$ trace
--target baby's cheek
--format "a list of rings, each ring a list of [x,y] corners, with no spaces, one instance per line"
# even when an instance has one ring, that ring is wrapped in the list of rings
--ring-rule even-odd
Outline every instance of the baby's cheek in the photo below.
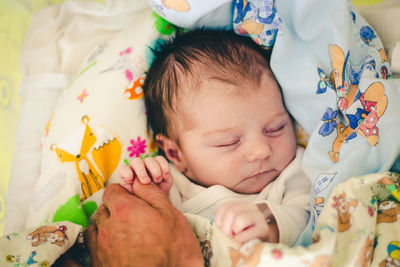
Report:
[[[221,168],[221,176],[222,178],[223,176],[226,181],[226,183],[230,183],[228,184],[233,185],[235,184],[240,180],[243,175],[243,169],[247,163],[244,158],[236,157],[232,157],[229,161],[224,164],[223,168]]]
[[[288,131],[283,135],[278,138],[279,139],[272,140],[274,149],[273,148],[274,155],[277,159],[280,165],[284,167],[281,168],[284,169],[294,158],[296,153],[297,147],[295,134],[290,131]]]

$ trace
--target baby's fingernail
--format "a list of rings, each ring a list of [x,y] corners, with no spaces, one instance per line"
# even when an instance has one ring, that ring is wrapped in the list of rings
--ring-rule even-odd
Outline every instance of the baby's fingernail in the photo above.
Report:
[[[150,182],[150,178],[147,176],[146,176],[142,178],[142,183],[147,184]]]

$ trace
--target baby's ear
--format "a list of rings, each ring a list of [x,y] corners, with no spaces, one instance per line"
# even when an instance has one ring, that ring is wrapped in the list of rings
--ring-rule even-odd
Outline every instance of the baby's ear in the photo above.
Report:
[[[177,169],[182,172],[186,169],[186,163],[184,159],[183,155],[177,143],[173,140],[168,137],[161,134],[157,134],[155,139],[156,139],[158,145],[164,152],[169,161],[172,162]]]

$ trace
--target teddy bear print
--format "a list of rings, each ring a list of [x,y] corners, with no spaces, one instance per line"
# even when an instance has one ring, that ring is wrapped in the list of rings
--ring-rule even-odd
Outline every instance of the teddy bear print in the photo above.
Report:
[[[377,223],[393,223],[399,220],[400,216],[400,205],[397,203],[393,201],[386,200],[386,201],[381,202],[378,207]]]
[[[64,224],[60,226],[44,226],[40,227],[34,231],[29,234],[28,235],[26,239],[31,240],[32,244],[34,247],[45,243],[48,242],[51,244],[56,244],[54,245],[62,246],[65,244],[65,240],[68,239],[66,233],[65,233],[67,228]]]
[[[255,241],[257,242],[248,242],[241,246],[238,250],[231,248],[229,254],[230,254],[230,258],[232,262],[232,267],[238,266],[242,266],[253,267],[257,266],[260,260],[263,247],[262,243]]]
[[[338,219],[338,232],[344,232],[348,230],[351,226],[352,224],[352,213],[358,205],[358,201],[355,199],[350,198],[346,198],[346,196],[345,192],[344,192],[337,197],[334,197],[334,203],[332,206],[337,209]]]
[[[370,233],[367,238],[367,239],[364,243],[358,257],[357,264],[356,266],[365,267],[369,266],[371,260],[373,255],[373,250],[375,242],[375,239],[373,233]]]

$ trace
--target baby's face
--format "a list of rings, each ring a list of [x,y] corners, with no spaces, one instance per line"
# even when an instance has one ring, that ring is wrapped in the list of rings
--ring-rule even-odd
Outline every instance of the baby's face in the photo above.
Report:
[[[244,193],[256,193],[261,191],[265,186],[276,178],[294,158],[296,150],[296,140],[292,122],[283,104],[280,90],[276,82],[272,77],[265,74],[262,79],[261,86],[244,84],[241,86],[256,86],[261,88],[254,88],[244,89],[244,93],[235,94],[235,85],[218,80],[203,81],[200,89],[191,103],[183,107],[191,124],[190,129],[180,132],[180,146],[186,165],[187,170],[186,175],[199,184],[206,186],[220,184],[234,191]]]

